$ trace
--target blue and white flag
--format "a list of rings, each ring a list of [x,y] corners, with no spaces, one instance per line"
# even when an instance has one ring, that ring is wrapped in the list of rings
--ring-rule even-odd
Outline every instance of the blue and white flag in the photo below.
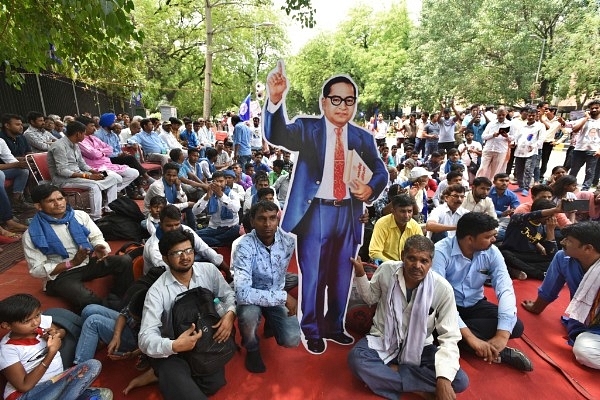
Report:
[[[251,94],[248,94],[248,95],[240,106],[239,113],[239,115],[242,121],[246,121],[250,120],[250,104]]]

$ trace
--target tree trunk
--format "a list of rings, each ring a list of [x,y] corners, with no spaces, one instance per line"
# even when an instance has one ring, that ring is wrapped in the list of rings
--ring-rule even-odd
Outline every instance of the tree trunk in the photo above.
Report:
[[[205,16],[206,38],[206,46],[204,82],[203,112],[203,118],[206,120],[210,120],[211,116],[212,100],[212,78],[213,56],[212,41],[213,41],[212,12],[212,5],[210,4],[210,0],[205,0]]]

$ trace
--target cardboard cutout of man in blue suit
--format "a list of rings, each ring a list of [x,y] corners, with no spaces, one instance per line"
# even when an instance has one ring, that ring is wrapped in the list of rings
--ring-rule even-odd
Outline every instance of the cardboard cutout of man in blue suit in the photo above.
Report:
[[[320,107],[323,114],[319,117],[297,117],[289,121],[285,107],[285,96],[289,87],[282,60],[267,78],[267,99],[264,111],[264,137],[274,145],[283,147],[297,154],[281,226],[284,230],[296,234],[298,262],[301,274],[300,289],[300,320],[305,346],[310,353],[319,354],[326,350],[326,339],[344,345],[353,344],[353,338],[345,333],[344,320],[352,279],[353,269],[350,258],[356,256],[363,237],[363,225],[359,220],[365,209],[365,203],[369,204],[380,196],[388,180],[388,172],[378,153],[373,136],[367,131],[350,122],[356,113],[357,87],[350,77],[343,75],[331,77],[323,86],[320,98]],[[335,183],[334,168],[336,148],[336,141],[341,139],[345,158],[350,151],[355,150],[373,173],[372,177],[366,184],[357,179],[347,182],[340,197],[339,183]]]

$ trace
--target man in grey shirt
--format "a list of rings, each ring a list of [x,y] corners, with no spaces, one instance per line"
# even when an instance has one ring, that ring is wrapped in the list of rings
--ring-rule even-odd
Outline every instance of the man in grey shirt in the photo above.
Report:
[[[111,202],[117,198],[117,186],[123,179],[113,171],[99,171],[88,166],[83,159],[78,143],[84,140],[86,126],[75,120],[67,125],[66,136],[55,142],[48,152],[47,160],[53,184],[63,188],[76,188],[89,189],[90,211],[90,216],[94,221],[102,217],[102,191],[106,190],[107,203]]]

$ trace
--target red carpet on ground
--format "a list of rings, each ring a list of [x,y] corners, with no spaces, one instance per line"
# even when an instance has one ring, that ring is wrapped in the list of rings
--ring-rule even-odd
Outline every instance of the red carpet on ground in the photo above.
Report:
[[[359,380],[351,375],[346,363],[347,354],[351,346],[329,344],[326,353],[320,356],[311,355],[301,346],[294,349],[279,348],[274,339],[263,339],[261,330],[261,348],[268,371],[263,374],[249,374],[244,367],[244,349],[226,367],[227,385],[212,398],[218,400],[241,399],[274,399],[295,400],[318,399],[377,399]],[[471,383],[469,388],[457,398],[466,400],[485,399],[585,399],[560,372],[539,356],[522,339],[512,340],[508,344],[524,351],[533,360],[534,372],[523,373],[503,365],[489,365],[473,356],[463,354],[461,365],[469,376]],[[541,349],[588,392],[591,399],[600,399],[600,385],[596,384],[600,372],[578,365],[564,339],[565,333],[558,319],[568,304],[568,292],[564,289],[559,299],[538,316],[527,313],[519,305],[518,314],[525,324],[525,336]],[[95,385],[109,387],[114,391],[115,399],[161,399],[157,385],[135,389],[127,396],[120,394],[128,382],[140,373],[135,370],[133,361],[110,361],[105,354],[105,349],[100,349],[96,356],[103,364],[103,370]],[[66,306],[62,300],[46,296],[41,289],[41,282],[29,276],[25,262],[21,261],[11,269],[1,274],[0,292],[2,297],[21,292],[30,292],[42,301],[44,308]],[[514,281],[518,301],[535,298],[539,281]],[[487,294],[491,301],[496,301],[493,292],[488,289]],[[112,243],[113,250],[119,248],[120,243]],[[402,398],[417,399],[413,394]]]

